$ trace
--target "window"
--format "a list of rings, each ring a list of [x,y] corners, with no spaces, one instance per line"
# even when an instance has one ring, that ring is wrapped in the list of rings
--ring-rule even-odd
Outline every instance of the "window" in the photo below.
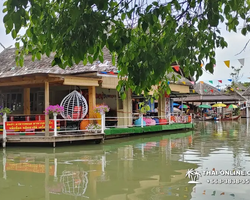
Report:
[[[1,104],[2,103],[4,107],[7,107],[11,109],[14,113],[19,111],[22,112],[23,106],[22,107],[23,103],[22,94],[21,92],[10,92],[6,93],[2,93],[2,100]]]
[[[43,91],[33,92],[33,90],[30,94],[30,109],[32,113],[42,113],[44,109],[44,93]]]

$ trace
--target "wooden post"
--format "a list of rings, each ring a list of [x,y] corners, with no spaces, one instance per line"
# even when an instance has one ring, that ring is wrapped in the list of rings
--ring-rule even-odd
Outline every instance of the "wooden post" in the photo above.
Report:
[[[141,112],[140,116],[141,122],[141,128],[143,128],[143,122],[144,122],[143,118],[143,114]]]
[[[88,98],[89,104],[89,118],[95,118],[94,108],[96,105],[96,90],[95,86],[89,86],[88,89],[88,96],[89,100]]]
[[[24,114],[29,115],[30,113],[30,88],[24,88],[24,100],[23,98],[24,104]]]
[[[7,136],[6,127],[7,117],[6,113],[4,113],[3,118],[3,134],[2,138],[3,136],[2,147],[5,148],[6,146],[6,142],[7,138],[6,140]]]
[[[102,113],[101,116],[101,133],[104,134],[105,132],[104,133],[105,129],[105,113]]]
[[[45,110],[49,105],[49,82],[45,82]],[[49,136],[49,115],[45,115],[45,136]]]
[[[54,135],[56,138],[57,134],[57,113],[53,113],[54,123]]]

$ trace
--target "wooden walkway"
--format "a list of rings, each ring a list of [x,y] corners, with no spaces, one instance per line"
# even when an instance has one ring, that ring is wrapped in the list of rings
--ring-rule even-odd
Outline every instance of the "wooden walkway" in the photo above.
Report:
[[[7,136],[6,146],[9,144],[37,144],[41,143],[46,144],[51,144],[54,148],[56,145],[56,143],[68,143],[77,142],[92,141],[98,144],[104,141],[104,134],[98,133],[86,133],[82,134],[75,134],[67,135],[49,136],[45,136],[40,134],[38,135],[29,135],[25,136],[19,135],[13,135]],[[2,145],[3,141],[2,137],[1,136],[0,141]]]

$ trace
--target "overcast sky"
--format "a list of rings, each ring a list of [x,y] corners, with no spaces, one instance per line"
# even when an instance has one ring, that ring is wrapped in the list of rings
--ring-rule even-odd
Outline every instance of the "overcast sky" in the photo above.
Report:
[[[221,31],[222,35],[228,43],[228,48],[224,49],[216,49],[216,58],[217,64],[214,69],[215,70],[213,75],[208,72],[204,71],[202,76],[199,80],[203,81],[207,83],[210,80],[212,80],[214,86],[218,84],[218,80],[222,80],[223,82],[221,85],[229,84],[228,79],[231,79],[230,74],[233,70],[231,68],[227,68],[223,61],[230,60],[230,66],[234,66],[237,68],[241,66],[238,59],[245,58],[245,65],[241,71],[243,75],[240,81],[245,82],[250,81],[249,76],[250,78],[250,68],[249,70],[250,62],[250,43],[244,52],[237,56],[234,55],[238,53],[243,49],[249,38],[250,35],[244,36],[239,33],[229,33],[226,31],[224,26],[221,26]],[[2,12],[3,8],[3,0],[0,0],[0,41],[5,47],[9,47],[10,45],[14,45],[14,41],[12,39],[11,35],[6,35],[4,26],[3,21],[3,16],[4,16]],[[0,45],[0,53],[3,49]]]

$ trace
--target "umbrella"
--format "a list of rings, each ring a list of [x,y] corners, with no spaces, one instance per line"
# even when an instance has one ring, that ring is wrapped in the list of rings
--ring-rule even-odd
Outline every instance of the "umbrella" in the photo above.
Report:
[[[173,109],[173,113],[174,112],[176,113],[181,112],[181,110],[177,108],[174,107]]]
[[[216,103],[218,104],[215,104],[211,107],[226,107],[226,104],[221,103]]]
[[[227,107],[232,109],[236,108],[239,108],[235,105],[231,104]]]
[[[209,105],[200,105],[197,107],[202,108],[211,108],[211,106]]]
[[[189,108],[189,106],[182,104],[184,105],[181,105],[177,108],[186,108],[184,109]]]
[[[174,106],[179,106],[179,104],[174,102],[173,105]]]

